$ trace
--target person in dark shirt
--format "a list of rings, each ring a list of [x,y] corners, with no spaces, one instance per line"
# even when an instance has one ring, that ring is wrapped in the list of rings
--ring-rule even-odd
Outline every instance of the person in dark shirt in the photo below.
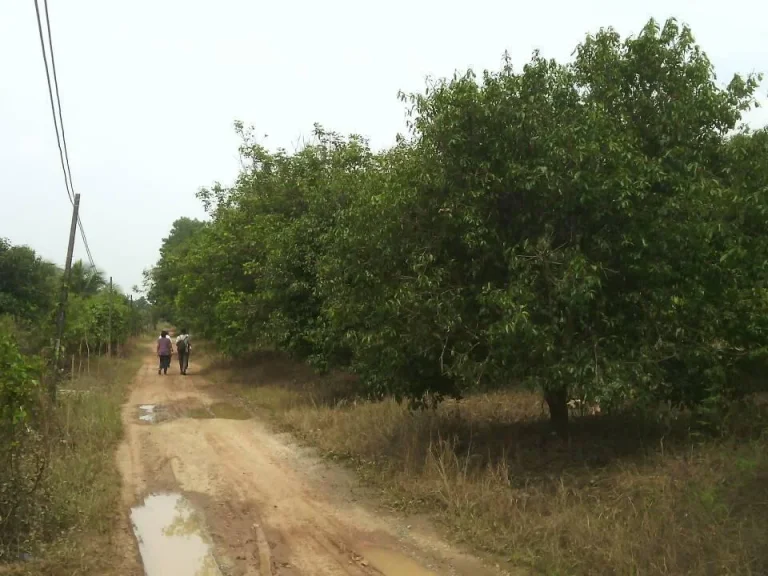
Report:
[[[172,342],[168,335],[167,331],[163,330],[157,342],[157,353],[160,361],[159,365],[158,374],[166,374],[171,362],[171,357],[173,353],[173,349]]]

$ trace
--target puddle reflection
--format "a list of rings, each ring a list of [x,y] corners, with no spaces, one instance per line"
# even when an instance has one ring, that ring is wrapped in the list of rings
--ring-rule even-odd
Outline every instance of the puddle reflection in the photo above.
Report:
[[[138,419],[142,422],[152,424],[164,422],[175,418],[184,417],[195,419],[215,419],[246,420],[252,417],[251,413],[244,407],[226,402],[215,402],[217,403],[189,407],[173,405],[145,404],[138,406]]]
[[[166,416],[165,412],[160,405],[150,404],[147,404],[138,406],[139,414],[139,420],[148,423],[156,423],[164,419]]]
[[[142,506],[134,507],[131,511],[131,517],[146,576],[222,576],[204,533],[202,519],[187,500],[179,494],[156,494],[147,497]]]

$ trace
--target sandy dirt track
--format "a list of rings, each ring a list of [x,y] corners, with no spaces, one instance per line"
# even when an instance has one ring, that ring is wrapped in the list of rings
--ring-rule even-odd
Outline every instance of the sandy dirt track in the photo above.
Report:
[[[350,474],[312,455],[311,451],[297,446],[287,435],[274,433],[260,419],[193,418],[205,407],[223,400],[214,385],[198,374],[198,367],[193,363],[186,378],[173,366],[168,376],[157,376],[156,358],[149,350],[134,381],[129,400],[123,408],[125,439],[118,452],[118,462],[123,478],[123,495],[126,512],[152,494],[175,491],[184,495],[201,514],[221,574],[234,576],[357,575],[413,576],[434,575],[484,576],[498,573],[483,566],[480,562],[453,549],[427,529],[411,529],[404,520],[384,514],[356,498],[356,482]],[[140,405],[159,405],[165,412],[166,420],[151,424],[139,419]],[[131,553],[139,574],[138,553],[135,546]]]

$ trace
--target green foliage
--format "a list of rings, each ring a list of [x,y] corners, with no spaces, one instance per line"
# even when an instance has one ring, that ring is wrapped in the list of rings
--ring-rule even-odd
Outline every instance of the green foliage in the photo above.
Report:
[[[566,65],[535,55],[519,72],[507,61],[499,72],[467,73],[431,85],[423,94],[401,95],[408,108],[411,136],[376,154],[361,137],[344,138],[315,126],[314,142],[294,154],[267,151],[238,123],[244,169],[232,188],[215,187],[200,193],[212,222],[177,221],[149,278],[153,298],[234,355],[254,346],[277,346],[324,369],[337,368],[355,371],[372,396],[391,394],[422,405],[473,389],[527,384],[542,390],[563,433],[569,396],[610,406],[662,400],[694,406],[711,405],[746,392],[744,375],[762,362],[766,341],[766,241],[763,234],[768,186],[768,132],[751,133],[739,126],[740,114],[751,106],[759,77],[736,77],[724,88],[716,82],[711,64],[688,29],[672,20],[660,26],[651,20],[637,37],[622,40],[611,28],[587,37]]]
[[[104,273],[95,268],[87,268],[81,259],[72,264],[70,275],[69,290],[71,294],[82,296],[93,296],[106,287],[107,284]]]
[[[51,359],[50,346],[54,336],[54,316],[63,278],[55,266],[42,260],[31,248],[14,246],[3,240],[0,244],[0,562],[17,559],[18,554],[59,536],[64,527],[76,524],[75,518],[64,518],[65,503],[57,500],[52,493],[72,485],[89,474],[88,462],[92,461],[102,468],[112,461],[111,447],[119,434],[119,406],[123,394],[107,398],[101,387],[88,402],[90,408],[108,402],[117,430],[101,429],[96,438],[79,439],[83,453],[74,472],[69,471],[65,480],[56,476],[68,459],[60,450],[56,420],[61,414],[68,429],[78,414],[65,413],[66,407],[50,405],[41,393],[39,382],[44,374],[53,377],[45,362]],[[146,326],[153,312],[146,299],[139,299],[132,308],[127,297],[107,288],[102,273],[77,262],[72,266],[62,346],[66,357],[79,352],[81,361],[107,349],[110,309],[113,348]],[[91,492],[95,479],[86,485],[87,502],[94,504],[94,512],[100,511]],[[104,439],[108,440],[109,453],[104,454],[92,450]],[[66,498],[73,508],[83,504],[67,493]],[[96,412],[86,415],[90,426],[95,426]],[[106,482],[114,485],[114,478],[107,478]]]
[[[112,343],[116,344],[125,340],[131,333],[131,310],[126,297],[113,291],[111,295],[108,288],[88,297],[76,294],[71,295],[68,302],[68,312],[64,340],[72,349],[76,346],[85,345],[89,347],[95,345],[97,351],[109,341],[110,312],[111,307],[111,315]]]
[[[54,319],[63,273],[52,264],[41,259],[32,249],[25,246],[15,246],[0,238],[0,332],[14,335],[23,352],[34,354],[50,346],[54,333]],[[110,298],[104,272],[88,267],[80,260],[72,264],[69,283],[65,330],[62,341],[66,353],[72,353],[83,346],[96,345],[96,351],[106,347],[110,301],[112,308],[112,328],[113,344],[122,343],[126,338],[151,324],[152,308],[145,299],[140,299],[132,309],[127,298],[114,289]]]
[[[43,260],[31,249],[25,246],[12,246],[8,240],[0,238],[0,315],[12,315],[22,322],[33,322],[39,320],[53,308],[55,282],[57,275],[55,266]]]
[[[35,491],[43,470],[44,457],[39,454],[39,435],[34,428],[33,414],[36,410],[38,397],[38,376],[41,372],[38,363],[23,356],[13,338],[0,331],[0,561],[11,541],[22,532],[27,532],[25,527],[27,508],[31,504],[29,496]]]
[[[10,439],[9,445],[14,446],[18,444],[17,437],[28,423],[35,400],[35,395],[38,385],[34,375],[39,372],[39,367],[35,368],[34,364],[22,355],[12,337],[0,331],[0,433],[5,443]]]
[[[187,218],[181,218],[174,222],[169,236],[164,239],[160,250],[161,258],[155,267],[144,272],[145,282],[149,289],[147,295],[148,301],[155,305],[157,318],[162,318],[169,321],[180,321],[184,320],[173,316],[176,310],[175,302],[179,289],[179,271],[184,266],[190,240],[204,227],[204,222]]]

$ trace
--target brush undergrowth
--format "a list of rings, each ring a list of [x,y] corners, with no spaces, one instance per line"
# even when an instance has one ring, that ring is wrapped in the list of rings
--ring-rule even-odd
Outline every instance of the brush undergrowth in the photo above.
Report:
[[[716,431],[700,426],[690,414],[670,412],[573,417],[568,444],[551,437],[539,396],[519,390],[470,397],[458,402],[446,401],[435,410],[414,412],[391,399],[373,403],[355,396],[353,379],[342,376],[321,378],[273,353],[262,353],[242,363],[215,361],[205,370],[213,381],[228,386],[253,405],[269,412],[276,423],[332,457],[348,462],[368,484],[376,488],[390,507],[411,513],[427,513],[440,522],[455,541],[507,560],[513,566],[525,566],[537,573],[551,575],[737,575],[768,575],[768,414],[750,403],[737,407]]]
[[[3,542],[5,566],[0,565],[0,574],[37,575],[108,574],[112,559],[105,551],[110,544],[120,508],[120,478],[114,454],[122,435],[121,408],[128,386],[138,367],[139,356],[130,350],[126,358],[98,358],[91,362],[91,373],[63,382],[54,409],[42,401],[44,422],[34,444],[30,444],[21,457],[37,461],[44,458],[44,470],[34,491],[24,501],[24,518],[16,518],[15,537]]]

